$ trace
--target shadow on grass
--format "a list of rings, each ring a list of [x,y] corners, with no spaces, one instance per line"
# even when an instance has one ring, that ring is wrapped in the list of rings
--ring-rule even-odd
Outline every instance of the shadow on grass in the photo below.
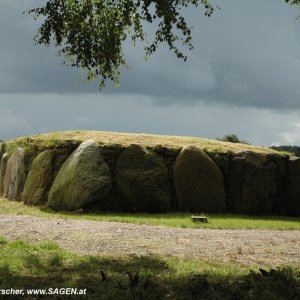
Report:
[[[195,272],[192,267],[187,271],[181,270],[179,266],[169,264],[168,259],[151,256],[140,257],[134,256],[113,258],[89,256],[79,256],[65,252],[52,242],[38,245],[31,245],[20,241],[10,242],[0,239],[0,294],[2,289],[24,289],[73,288],[88,290],[85,297],[80,296],[52,295],[48,297],[52,299],[111,299],[115,300],[162,299],[180,299],[184,300],[195,299],[246,299],[257,299],[274,300],[278,299],[293,300],[300,299],[299,273],[290,268],[262,270],[241,276],[225,275],[221,272],[211,273]],[[14,296],[13,299],[45,299],[45,296],[24,296]]]

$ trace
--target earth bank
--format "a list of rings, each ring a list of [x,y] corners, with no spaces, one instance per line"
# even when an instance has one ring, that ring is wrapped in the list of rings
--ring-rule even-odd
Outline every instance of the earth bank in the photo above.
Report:
[[[11,151],[5,143],[1,143],[0,194],[11,200],[22,200],[26,203],[36,205],[46,202],[56,210],[69,210],[97,208],[114,211],[134,211],[163,212],[173,210],[216,213],[225,212],[248,214],[280,214],[300,216],[300,159],[291,159],[287,156],[259,153],[254,150],[237,153],[220,153],[205,151],[194,145],[186,145],[180,148],[170,148],[159,145],[154,148],[136,144],[125,146],[118,144],[101,144],[91,140],[80,143],[74,140],[61,141],[44,147],[29,138],[28,143]]]

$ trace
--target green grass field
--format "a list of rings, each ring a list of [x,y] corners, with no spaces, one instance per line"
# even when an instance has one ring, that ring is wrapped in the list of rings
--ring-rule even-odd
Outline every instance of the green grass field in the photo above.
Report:
[[[21,202],[10,201],[5,199],[0,199],[0,214],[19,214],[30,215],[48,218],[62,218],[86,220],[105,221],[112,221],[139,224],[158,225],[162,226],[188,228],[206,228],[229,229],[265,229],[288,230],[300,230],[300,217],[265,216],[252,216],[230,215],[206,215],[208,218],[208,223],[196,223],[191,220],[191,214],[187,213],[146,214],[137,213],[139,214],[112,213],[96,212],[83,213],[81,214],[66,212],[56,212],[47,207],[27,206]]]
[[[29,244],[22,241],[9,242],[0,237],[0,294],[9,289],[20,289],[24,290],[24,296],[5,297],[0,295],[0,299],[65,299],[66,295],[62,296],[52,295],[48,297],[41,297],[26,295],[27,289],[70,288],[76,288],[83,291],[86,289],[86,297],[74,296],[67,299],[114,299],[118,300],[166,299],[180,299],[184,300],[197,299],[254,299],[274,300],[285,299],[300,299],[300,287],[299,268],[285,268],[266,270],[253,269],[232,264],[231,265],[195,260],[181,260],[177,258],[165,258],[154,256],[136,257],[138,256],[117,257],[81,256],[64,251],[55,242],[46,242],[39,244]]]

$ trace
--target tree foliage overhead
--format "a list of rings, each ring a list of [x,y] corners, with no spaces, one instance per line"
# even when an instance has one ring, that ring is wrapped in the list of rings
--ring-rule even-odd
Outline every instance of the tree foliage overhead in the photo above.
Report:
[[[300,0],[285,0],[285,2],[290,4],[293,5],[299,5],[300,4]]]
[[[121,67],[128,67],[123,52],[123,43],[127,38],[131,38],[134,44],[138,41],[146,42],[145,51],[146,56],[153,54],[161,43],[166,43],[171,51],[179,58],[184,60],[188,59],[179,48],[181,43],[191,49],[193,48],[192,42],[191,29],[182,13],[182,9],[189,6],[202,7],[206,16],[211,16],[214,10],[214,6],[210,4],[208,0],[48,0],[44,6],[27,11],[33,14],[35,19],[42,17],[43,22],[35,38],[36,43],[49,46],[52,42],[59,49],[58,53],[65,58],[64,63],[76,67],[87,70],[87,79],[100,78],[100,88],[104,87],[106,80],[111,80],[118,84]],[[156,28],[154,39],[149,42],[143,26],[147,23],[152,23]]]

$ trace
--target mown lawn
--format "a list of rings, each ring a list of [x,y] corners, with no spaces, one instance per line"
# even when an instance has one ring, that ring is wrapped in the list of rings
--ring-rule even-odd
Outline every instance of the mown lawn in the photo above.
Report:
[[[49,218],[61,218],[87,220],[104,221],[112,221],[139,224],[158,225],[162,226],[188,228],[200,228],[233,229],[263,229],[286,230],[300,230],[300,217],[264,216],[221,215],[206,215],[208,218],[208,223],[194,223],[191,218],[192,214],[186,213],[147,214],[137,213],[139,214],[112,213],[98,212],[79,213],[61,212],[56,212],[47,207],[27,206],[24,203],[20,202],[9,201],[5,199],[0,199],[0,214],[20,214],[37,216]]]
[[[300,299],[300,269],[288,267],[268,270],[260,270],[256,268],[251,268],[197,260],[181,260],[177,258],[166,258],[154,256],[136,257],[138,256],[116,257],[82,256],[64,251],[56,244],[52,242],[45,242],[41,244],[29,244],[22,241],[7,242],[4,238],[0,238],[0,293],[5,289],[24,289],[24,296],[15,296],[7,299],[45,299],[44,295],[40,298],[26,295],[26,289],[71,288],[86,289],[86,297],[72,296],[68,299],[120,299],[124,300],[153,299],[221,299],[262,299],[266,300],[287,299]],[[66,299],[67,296],[50,295],[48,299]],[[1,295],[0,299],[6,299]]]

